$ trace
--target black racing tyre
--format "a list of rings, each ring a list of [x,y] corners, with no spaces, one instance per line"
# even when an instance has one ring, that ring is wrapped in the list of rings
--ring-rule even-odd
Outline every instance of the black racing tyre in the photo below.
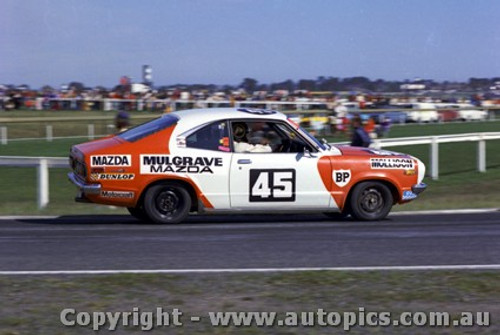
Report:
[[[188,216],[191,205],[191,198],[187,190],[181,185],[174,183],[165,183],[150,187],[147,191],[144,198],[144,207],[145,213],[152,222],[162,224],[175,224],[181,222]]]
[[[345,212],[324,212],[323,214],[328,217],[335,220],[340,220],[344,219],[348,217],[350,213],[347,211],[343,211]]]
[[[364,221],[381,220],[387,216],[391,209],[394,201],[393,196],[389,188],[383,183],[375,181],[366,181],[368,182],[363,182],[355,186],[350,197],[349,203],[351,210],[351,214],[355,219]]]
[[[143,206],[139,206],[137,207],[127,207],[127,209],[132,216],[141,221],[146,221],[149,219],[144,210]]]

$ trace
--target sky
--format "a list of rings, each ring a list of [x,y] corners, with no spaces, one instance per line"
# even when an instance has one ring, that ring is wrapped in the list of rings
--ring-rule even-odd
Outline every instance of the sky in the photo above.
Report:
[[[372,79],[401,80],[420,78],[442,81],[466,81],[472,77],[491,78],[500,76],[500,1],[495,0],[182,0],[0,0],[0,84],[27,84],[34,88],[47,84],[56,87],[76,80],[88,86],[116,86],[123,75],[130,76],[135,83],[142,80],[142,65],[152,65],[154,85],[191,84],[238,84],[247,77],[266,83],[331,76],[340,78],[362,76]]]

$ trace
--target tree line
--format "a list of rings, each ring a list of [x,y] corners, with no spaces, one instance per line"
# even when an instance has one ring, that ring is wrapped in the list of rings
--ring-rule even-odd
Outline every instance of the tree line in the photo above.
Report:
[[[256,79],[247,77],[242,80],[240,84],[236,85],[194,84],[186,84],[164,85],[155,87],[156,90],[163,91],[175,89],[191,91],[205,91],[214,92],[219,91],[230,92],[242,89],[249,93],[260,91],[271,92],[279,90],[285,90],[292,92],[297,90],[310,91],[330,92],[351,91],[372,93],[383,92],[404,92],[405,90],[402,86],[405,84],[420,84],[425,85],[425,90],[431,90],[446,91],[450,90],[461,91],[465,91],[486,92],[492,89],[500,91],[500,77],[488,78],[470,78],[467,82],[445,81],[440,82],[432,80],[424,79],[397,81],[378,79],[374,80],[361,76],[343,78],[319,76],[315,79],[303,79],[295,80],[289,79],[281,82],[271,83],[261,83]],[[73,81],[65,88],[78,92],[92,89],[87,87],[81,82]],[[42,92],[58,91],[50,86],[47,85],[41,88]],[[97,86],[91,90],[105,92],[110,90],[102,86]],[[110,89],[114,91],[125,91],[126,87],[118,85]],[[29,85],[20,85],[16,88],[23,86],[22,90],[29,90]]]
[[[224,86],[198,84],[192,85],[179,84],[162,87],[170,89],[178,87],[182,87],[188,90],[203,90],[214,91],[218,90],[227,91],[233,91],[239,89],[243,89],[247,92],[265,91],[269,92],[280,90],[297,91],[295,90],[334,92],[343,91],[382,92],[400,92],[404,91],[403,84],[420,84],[425,85],[425,90],[446,90],[469,91],[486,91],[498,84],[500,90],[500,77],[492,78],[471,78],[465,82],[460,82],[446,81],[440,82],[432,80],[417,80],[393,81],[380,79],[372,80],[366,77],[360,76],[344,78],[319,76],[315,79],[300,79],[295,81],[290,79],[281,82],[264,84],[253,78],[244,78],[239,85],[222,85]]]

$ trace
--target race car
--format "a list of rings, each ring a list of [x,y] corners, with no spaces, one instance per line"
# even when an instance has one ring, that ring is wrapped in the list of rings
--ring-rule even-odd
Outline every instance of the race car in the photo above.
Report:
[[[386,217],[394,204],[402,204],[415,199],[427,187],[422,181],[425,174],[425,165],[418,159],[408,155],[387,151],[346,146],[334,146],[318,140],[284,115],[276,111],[240,108],[186,110],[167,114],[113,136],[72,146],[70,154],[72,172],[68,174],[69,180],[79,188],[76,201],[127,207],[132,215],[142,220],[155,223],[180,223],[191,213],[302,212],[324,213],[331,217],[345,217],[349,215],[358,220],[380,220]]]

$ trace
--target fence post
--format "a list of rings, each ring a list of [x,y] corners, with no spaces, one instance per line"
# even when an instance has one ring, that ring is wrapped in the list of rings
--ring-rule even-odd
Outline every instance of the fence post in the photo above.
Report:
[[[486,145],[483,134],[480,134],[479,137],[477,151],[477,168],[479,172],[486,172]]]
[[[38,209],[42,209],[48,205],[49,201],[49,181],[48,164],[46,159],[40,159],[39,164],[37,170],[38,183],[37,188],[37,195]]]
[[[373,148],[379,150],[381,149],[381,143],[380,139],[377,138],[373,140]]]
[[[8,143],[7,128],[6,126],[2,126],[1,128],[0,126],[0,133],[1,141],[2,145],[7,145]]]
[[[431,177],[433,180],[437,180],[439,176],[439,155],[438,138],[435,136],[433,136],[431,142],[430,153],[431,173]]]
[[[46,125],[46,139],[49,143],[50,142],[53,140],[53,129],[52,125]]]
[[[88,124],[88,139],[93,140],[95,137],[95,128],[94,124]]]

